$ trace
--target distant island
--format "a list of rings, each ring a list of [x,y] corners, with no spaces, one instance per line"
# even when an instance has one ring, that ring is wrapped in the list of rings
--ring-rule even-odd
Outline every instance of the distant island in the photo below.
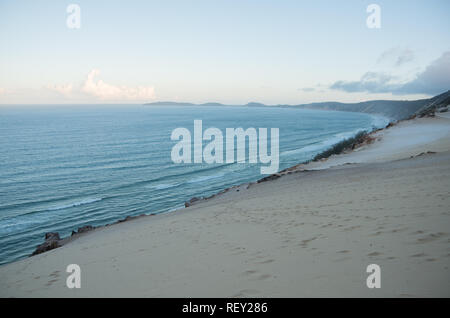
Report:
[[[220,103],[210,102],[201,104],[197,104],[185,102],[181,102],[163,101],[158,101],[160,102],[147,103],[143,105],[156,106],[227,106],[225,105]]]
[[[186,102],[161,101],[156,102],[148,103],[147,103],[143,105],[154,106],[232,106],[243,107],[241,106],[248,107],[271,107],[270,105],[266,105],[261,103],[254,102],[250,102],[244,105],[228,105],[216,102],[210,102],[198,104]]]
[[[268,105],[256,102],[250,102],[244,105],[226,105],[221,103],[213,102],[198,104],[183,102],[178,102],[164,101],[143,104],[149,106],[224,106],[247,107],[294,107],[306,109],[329,110],[341,111],[358,112],[380,115],[390,118],[392,120],[401,120],[409,118],[413,116],[423,116],[433,112],[440,108],[450,105],[450,90],[446,92],[429,99],[423,99],[411,101],[385,100],[377,100],[354,103],[326,102],[294,105]]]

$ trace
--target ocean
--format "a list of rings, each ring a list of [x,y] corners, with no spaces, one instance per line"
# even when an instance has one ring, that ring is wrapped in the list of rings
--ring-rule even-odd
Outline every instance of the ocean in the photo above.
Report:
[[[231,186],[258,180],[265,176],[260,174],[261,164],[239,163],[207,164],[174,164],[171,159],[171,149],[177,142],[170,139],[173,129],[183,127],[193,130],[194,119],[202,120],[204,129],[215,126],[225,132],[225,128],[279,128],[279,171],[310,159],[339,141],[353,136],[361,131],[384,127],[389,122],[386,118],[359,113],[305,110],[293,108],[263,107],[211,106],[85,105],[81,106],[69,105],[53,106],[35,105],[31,106],[3,106],[0,111],[0,264],[8,263],[30,255],[38,244],[43,243],[45,232],[59,232],[61,237],[68,236],[79,227],[86,225],[100,226],[134,215],[169,212],[182,207],[192,197],[209,196]]]

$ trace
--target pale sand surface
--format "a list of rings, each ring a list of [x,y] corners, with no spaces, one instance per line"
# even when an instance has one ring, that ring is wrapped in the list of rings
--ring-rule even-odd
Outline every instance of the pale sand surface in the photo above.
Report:
[[[403,121],[390,128],[382,130],[374,134],[375,138],[380,139],[375,143],[361,148],[348,154],[343,155],[333,156],[324,162],[316,162],[308,165],[308,169],[323,169],[348,163],[363,163],[382,162],[407,158],[427,151],[439,152],[447,149],[450,141],[450,127],[448,118],[425,118]]]
[[[293,173],[273,181],[241,187],[188,208],[168,214],[141,218],[93,231],[60,248],[0,268],[0,296],[60,297],[95,296],[204,297],[303,297],[315,296],[338,297],[382,297],[450,296],[450,119],[436,118],[403,122],[379,134],[381,140],[356,152],[335,157],[321,164],[333,163],[334,168]],[[81,289],[69,290],[66,286],[66,266],[72,263],[79,264],[82,270]],[[381,266],[381,289],[367,289],[366,284],[366,266],[373,263]],[[427,151],[439,153],[409,158]],[[357,162],[356,164],[335,166],[347,162]]]

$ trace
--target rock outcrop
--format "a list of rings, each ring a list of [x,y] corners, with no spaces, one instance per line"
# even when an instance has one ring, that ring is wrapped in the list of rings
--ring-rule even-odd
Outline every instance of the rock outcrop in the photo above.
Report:
[[[75,231],[72,231],[72,236],[83,233],[90,231],[94,229],[95,229],[95,227],[90,225],[85,225],[87,226],[83,226],[77,229],[79,230]]]
[[[187,200],[184,205],[185,205],[186,208],[193,205],[196,202],[201,200],[201,199],[197,197],[195,197],[191,198],[188,202]]]
[[[33,252],[31,256],[43,253],[50,250],[60,247],[60,238],[59,233],[55,232],[50,232],[45,234],[45,242],[37,246],[36,250]]]

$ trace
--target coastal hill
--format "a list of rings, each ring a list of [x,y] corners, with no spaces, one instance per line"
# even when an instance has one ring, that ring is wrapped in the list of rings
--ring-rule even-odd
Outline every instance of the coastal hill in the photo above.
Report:
[[[450,105],[450,90],[446,92],[429,99],[423,99],[411,101],[385,100],[377,100],[354,103],[326,102],[294,105],[267,105],[253,101],[243,106],[248,107],[294,107],[306,109],[329,110],[341,111],[358,112],[380,115],[387,117],[394,121],[406,119],[415,116],[422,116],[429,115],[439,110],[443,111],[447,110],[447,106]],[[198,104],[179,102],[164,101],[144,104],[151,106],[225,106],[224,104],[218,103],[208,103]]]
[[[429,115],[437,111],[444,112],[449,111],[450,101],[450,90],[445,93],[436,96],[428,100],[428,101],[425,105],[415,112],[415,115],[422,116]]]
[[[415,115],[420,116],[429,115],[441,108],[450,105],[450,90],[446,92],[429,99],[424,99],[412,101],[377,100],[357,103],[345,103],[331,102],[315,103],[303,105],[298,105],[297,107],[308,109],[332,110],[358,112],[382,115],[394,120],[399,120],[406,119]]]
[[[400,120],[405,119],[413,115],[418,110],[427,105],[429,101],[428,99],[421,99],[423,100],[407,101],[378,100],[355,103],[347,103],[331,102],[315,103],[303,105],[299,105],[300,108],[310,109],[331,110],[340,111],[359,112],[380,115],[387,117],[394,120]]]

